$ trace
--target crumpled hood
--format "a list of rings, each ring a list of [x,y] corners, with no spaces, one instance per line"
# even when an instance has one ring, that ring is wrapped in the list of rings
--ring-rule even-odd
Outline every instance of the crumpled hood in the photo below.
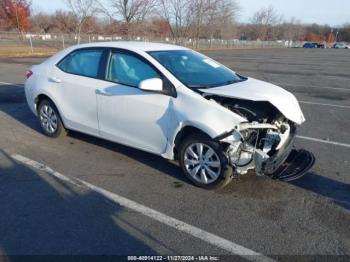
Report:
[[[300,125],[305,122],[305,118],[302,112],[299,104],[295,96],[282,88],[272,84],[262,81],[251,78],[248,78],[248,80],[241,82],[225,86],[213,88],[205,89],[200,89],[200,91],[207,94],[211,94],[226,97],[242,99],[254,101],[268,101],[278,109],[285,117],[294,122]]]

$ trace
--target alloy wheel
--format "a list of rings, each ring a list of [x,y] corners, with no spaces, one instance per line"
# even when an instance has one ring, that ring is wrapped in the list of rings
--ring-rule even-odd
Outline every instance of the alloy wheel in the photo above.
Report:
[[[45,130],[47,132],[51,134],[55,133],[57,129],[58,125],[58,119],[56,114],[54,110],[48,105],[43,105],[40,110],[40,121],[42,126]]]
[[[189,175],[198,182],[204,184],[210,184],[216,181],[220,175],[221,171],[221,163],[220,159],[214,150],[209,146],[203,143],[195,143],[188,146],[185,151],[184,156],[184,165]]]

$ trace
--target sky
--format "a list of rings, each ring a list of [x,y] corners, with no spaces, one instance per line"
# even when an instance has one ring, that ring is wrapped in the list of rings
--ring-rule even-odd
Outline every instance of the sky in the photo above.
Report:
[[[239,22],[248,22],[254,13],[261,8],[269,6],[270,4],[274,6],[275,10],[284,17],[284,19],[288,20],[293,17],[304,23],[312,23],[327,24],[334,26],[342,25],[345,23],[350,23],[350,0],[237,0],[241,8],[241,10],[238,19]],[[35,11],[42,11],[53,12],[58,9],[67,9],[62,0],[32,0]]]

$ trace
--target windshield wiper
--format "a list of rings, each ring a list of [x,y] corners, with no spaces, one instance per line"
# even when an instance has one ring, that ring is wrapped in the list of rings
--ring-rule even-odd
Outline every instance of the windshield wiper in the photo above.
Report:
[[[233,84],[239,82],[239,80],[228,80],[230,81],[226,81],[226,82],[222,84],[223,86]]]
[[[189,88],[198,89],[204,88],[205,89],[213,87],[212,85],[187,85]]]
[[[247,78],[241,77],[238,79],[230,80],[223,83],[219,86],[223,86],[232,84],[242,82],[246,80],[247,80]]]
[[[219,87],[228,85],[241,82],[246,80],[246,78],[240,77],[239,79],[235,79],[229,80],[225,82],[215,84],[201,85],[186,85],[190,88],[197,89],[201,89],[201,88],[205,89]]]

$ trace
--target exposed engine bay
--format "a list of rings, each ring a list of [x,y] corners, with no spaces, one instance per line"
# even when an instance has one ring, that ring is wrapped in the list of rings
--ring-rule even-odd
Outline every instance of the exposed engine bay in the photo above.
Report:
[[[227,144],[227,156],[236,174],[241,175],[248,173],[249,170],[255,169],[255,173],[259,176],[266,175],[275,176],[277,171],[290,156],[293,148],[293,144],[296,132],[296,124],[286,118],[272,105],[268,102],[260,101],[259,102],[239,99],[228,98],[210,95],[205,98],[213,100],[233,112],[247,119],[248,121],[237,126],[230,132],[216,138],[223,143]],[[314,159],[313,154],[306,157],[311,159],[305,164],[306,171],[313,165]],[[295,152],[294,155],[299,153],[301,152]]]

